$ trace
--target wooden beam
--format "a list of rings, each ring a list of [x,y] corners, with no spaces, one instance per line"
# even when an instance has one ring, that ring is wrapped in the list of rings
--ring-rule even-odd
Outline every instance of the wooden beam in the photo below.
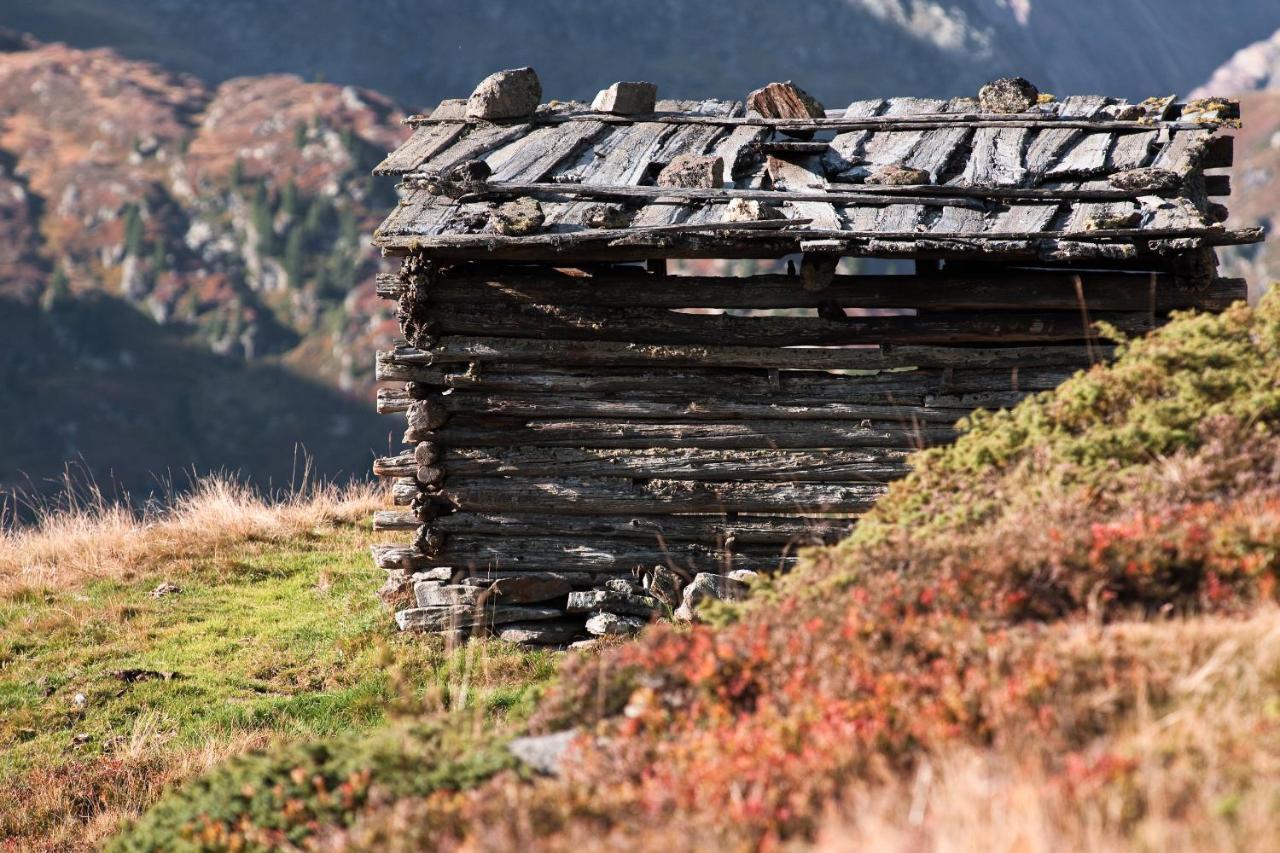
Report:
[[[463,510],[498,512],[554,512],[565,515],[614,515],[632,512],[643,515],[667,515],[676,512],[860,512],[867,509],[887,490],[887,485],[879,482],[841,483],[815,482],[811,483],[745,482],[706,482],[702,480],[640,480],[617,478],[494,478],[490,476],[450,476],[440,490],[440,498]]]
[[[914,204],[982,209],[975,199],[1062,201],[1071,200],[1130,200],[1152,193],[1114,188],[1032,187],[977,185],[911,184],[900,185],[835,183],[815,194],[828,203],[865,205]],[[467,194],[458,198],[458,203],[508,196],[543,196],[573,198],[636,199],[673,199],[721,204],[737,199],[760,200],[773,202],[813,200],[813,194],[781,189],[699,188],[676,188],[624,185],[603,185],[492,181],[468,188]],[[409,175],[406,179],[411,183],[425,179]]]
[[[431,308],[432,329],[441,336],[490,335],[549,339],[664,344],[791,347],[861,344],[918,344],[1039,343],[1080,341],[1095,334],[1082,324],[1080,310],[1053,312],[940,312],[919,316],[846,317],[842,318],[714,315],[677,313],[663,309],[637,308],[597,308],[551,304],[513,303],[498,313],[480,305],[444,304]],[[1104,320],[1126,334],[1144,334],[1165,319],[1146,312],[1099,312],[1092,313],[1092,320]]]
[[[897,448],[802,450],[757,449],[753,450],[678,448],[610,449],[586,447],[532,447],[488,448],[446,448],[441,461],[447,477],[530,477],[579,479],[583,478],[620,477],[708,482],[751,481],[797,482],[887,482],[909,473],[908,451]]]
[[[443,566],[483,571],[547,571],[618,575],[650,569],[657,565],[674,565],[693,572],[705,571],[724,572],[739,569],[774,572],[791,567],[796,559],[777,546],[759,545],[728,551],[693,542],[671,542],[663,546],[626,539],[579,540],[556,537],[523,537],[452,535],[438,555],[430,556],[414,549],[384,546],[374,550],[375,560],[381,568],[414,571]]]
[[[899,422],[748,420],[733,422],[681,421],[623,421],[604,419],[503,419],[454,416],[446,426],[434,432],[413,433],[409,441],[430,441],[446,447],[513,447],[517,446],[647,448],[809,448],[876,447],[915,448],[949,442],[958,434],[950,427],[934,425],[905,425]]]
[[[459,274],[437,278],[423,292],[430,305],[522,302],[601,307],[702,308],[743,309],[814,308],[830,305],[851,308],[925,308],[940,310],[1079,310],[1078,280],[1089,310],[1164,311],[1194,307],[1218,311],[1238,298],[1242,279],[1215,279],[1208,288],[1190,288],[1166,274],[1018,270],[965,274],[938,271],[927,276],[877,275],[835,275],[821,292],[808,291],[795,276],[765,275],[742,277],[675,276],[659,277],[638,271],[597,277],[574,276],[553,271],[471,274],[464,270]],[[404,288],[395,276],[379,277],[379,293],[397,299]]]
[[[853,519],[808,518],[801,516],[649,515],[608,515],[568,516],[557,514],[471,512],[460,511],[437,517],[431,523],[432,527],[450,536],[555,536],[572,540],[593,538],[680,542],[794,545],[831,544],[848,534],[855,523]]]
[[[1115,348],[1105,345],[1088,348],[1076,345],[1008,346],[983,348],[954,346],[864,346],[775,348],[756,346],[712,346],[652,345],[604,341],[549,340],[479,336],[454,336],[441,338],[435,347],[426,351],[403,347],[377,354],[379,362],[395,367],[482,362],[587,367],[734,367],[812,370],[880,370],[910,367],[945,367],[979,369],[1019,367],[1070,366],[1083,367],[1111,357]]]
[[[560,418],[598,418],[656,420],[727,420],[752,419],[815,420],[872,420],[951,424],[970,413],[970,406],[934,406],[883,400],[865,403],[839,400],[780,398],[769,400],[746,400],[727,397],[703,398],[675,393],[574,395],[570,393],[514,394],[458,391],[453,393],[432,395],[429,399],[451,415]],[[377,412],[385,414],[411,410],[415,401],[403,390],[379,389]],[[1001,407],[1017,401],[1021,396],[1003,393],[994,397],[992,407]],[[412,425],[420,432],[428,432],[448,421],[442,418],[433,425],[425,422]]]
[[[676,392],[696,398],[723,394],[731,388],[736,400],[801,398],[848,402],[883,403],[894,401],[925,403],[928,396],[982,392],[997,393],[1044,390],[1058,385],[1076,371],[1071,367],[1037,367],[982,370],[950,369],[916,369],[854,374],[820,371],[735,368],[653,368],[646,370],[622,368],[574,369],[515,364],[496,366],[487,364],[474,371],[454,365],[420,366],[395,365],[379,359],[376,377],[379,381],[410,381],[426,387],[533,393],[572,389],[584,393]]]
[[[603,113],[584,112],[575,114],[540,114],[533,119],[536,124],[559,124],[578,121],[599,121],[615,124],[629,124],[643,122],[656,122],[680,125],[755,126],[772,128],[780,131],[863,130],[891,131],[916,130],[953,126],[982,127],[1074,128],[1098,131],[1125,130],[1145,131],[1167,127],[1173,130],[1196,129],[1216,129],[1221,123],[1215,120],[1195,121],[1159,121],[1057,118],[1039,113],[996,114],[990,113],[927,113],[911,115],[887,115],[852,118],[834,117],[805,119],[720,116],[698,116],[685,113],[659,113],[621,117]],[[430,116],[410,116],[405,123],[416,126],[434,123]]]

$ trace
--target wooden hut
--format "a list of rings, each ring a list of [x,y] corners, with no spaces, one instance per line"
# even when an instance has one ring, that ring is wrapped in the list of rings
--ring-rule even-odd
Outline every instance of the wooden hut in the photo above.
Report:
[[[556,643],[633,629],[681,597],[732,594],[739,571],[784,571],[801,545],[836,540],[908,465],[909,451],[953,439],[955,421],[977,407],[1007,406],[1110,354],[1096,320],[1134,336],[1161,324],[1174,308],[1220,309],[1246,293],[1243,281],[1217,277],[1214,246],[1259,241],[1259,231],[1224,228],[1232,138],[1219,132],[1239,117],[1235,102],[1152,99],[1135,105],[1099,95],[1052,99],[1018,78],[988,84],[976,97],[865,99],[829,112],[790,82],[771,84],[740,101],[659,101],[650,83],[617,83],[588,104],[542,101],[532,69],[493,74],[466,100],[445,100],[429,115],[411,117],[414,134],[376,169],[402,178],[402,200],[374,236],[386,255],[402,258],[399,273],[379,279],[380,294],[397,302],[404,340],[377,356],[378,379],[402,384],[379,393],[379,410],[406,414],[405,453],[375,463],[401,508],[377,514],[377,529],[413,531],[402,543],[373,549],[393,588],[412,589],[417,602],[396,614],[402,627],[463,633],[481,628],[518,641]]]

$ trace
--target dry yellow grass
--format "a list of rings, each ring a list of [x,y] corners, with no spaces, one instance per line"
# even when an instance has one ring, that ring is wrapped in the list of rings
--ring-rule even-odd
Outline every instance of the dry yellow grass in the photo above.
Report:
[[[90,489],[88,498],[74,501],[66,508],[39,510],[33,523],[0,529],[0,597],[10,598],[25,591],[53,586],[65,587],[95,580],[129,580],[151,567],[198,557],[216,557],[221,549],[252,541],[284,541],[322,525],[366,519],[386,501],[376,484],[358,483],[342,487],[331,484],[308,483],[288,493],[268,497],[228,476],[212,476],[199,480],[192,489],[161,509],[135,510],[107,499],[97,489]]]

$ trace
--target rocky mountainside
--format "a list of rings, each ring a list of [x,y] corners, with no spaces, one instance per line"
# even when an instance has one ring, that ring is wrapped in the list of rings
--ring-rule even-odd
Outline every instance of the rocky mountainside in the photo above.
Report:
[[[375,92],[276,75],[228,80],[217,87],[103,50],[85,51],[8,35],[0,55],[0,319],[0,409],[6,441],[0,452],[0,489],[33,480],[36,487],[81,457],[94,475],[138,492],[154,484],[151,475],[193,466],[242,468],[257,479],[288,478],[297,441],[307,446],[325,473],[363,471],[384,430],[372,421],[369,392],[373,343],[396,334],[372,291],[377,261],[368,244],[371,230],[394,199],[393,188],[368,176],[372,165],[404,136],[399,106]]]
[[[1280,89],[1280,28],[1269,37],[1253,43],[1239,50],[1210,76],[1207,83],[1192,92],[1193,97],[1208,96],[1221,92],[1241,93],[1274,89]]]
[[[81,46],[105,45],[213,80],[284,70],[376,88],[408,102],[429,102],[464,91],[493,69],[527,64],[536,67],[551,98],[589,98],[601,86],[617,79],[652,79],[670,97],[737,97],[767,81],[794,78],[830,105],[886,94],[950,96],[1008,72],[1026,76],[1046,91],[1122,95],[1133,99],[1191,89],[1244,44],[1280,27],[1280,5],[1271,0],[1235,0],[1228,7],[1196,0],[815,0],[794,3],[751,0],[715,3],[692,0],[488,0],[469,4],[448,0],[310,1],[304,9],[283,0],[148,0],[7,0],[4,24]]]

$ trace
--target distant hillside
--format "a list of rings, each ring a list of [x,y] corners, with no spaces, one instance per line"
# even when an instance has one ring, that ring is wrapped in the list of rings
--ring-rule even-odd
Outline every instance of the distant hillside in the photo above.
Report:
[[[372,348],[395,335],[395,325],[372,292],[377,263],[368,235],[395,197],[391,186],[368,176],[372,165],[404,136],[401,108],[377,93],[279,75],[230,80],[216,87],[102,50],[85,51],[10,37],[0,55],[0,334],[0,434],[0,489],[54,478],[67,462],[82,459],[97,479],[139,492],[154,487],[153,473],[223,467],[242,469],[260,482],[289,476],[295,443],[305,444],[325,474],[364,472],[374,446],[386,447],[386,428],[371,415]]]
[[[793,78],[831,105],[883,94],[954,95],[1005,73],[1021,73],[1048,91],[1115,94],[1136,98],[1192,89],[1239,48],[1280,26],[1280,5],[1271,0],[1236,0],[1228,8],[1198,0],[1077,0],[810,0],[798,3],[739,0],[716,3],[693,0],[487,0],[468,4],[447,0],[384,0],[359,3],[313,0],[304,7],[278,0],[149,0],[8,0],[1,24],[82,46],[108,46],[216,81],[236,76],[287,71],[375,88],[415,105],[459,94],[492,69],[530,63],[539,70],[550,97],[583,98],[615,79],[650,79],[672,97],[740,96],[768,80]]]

